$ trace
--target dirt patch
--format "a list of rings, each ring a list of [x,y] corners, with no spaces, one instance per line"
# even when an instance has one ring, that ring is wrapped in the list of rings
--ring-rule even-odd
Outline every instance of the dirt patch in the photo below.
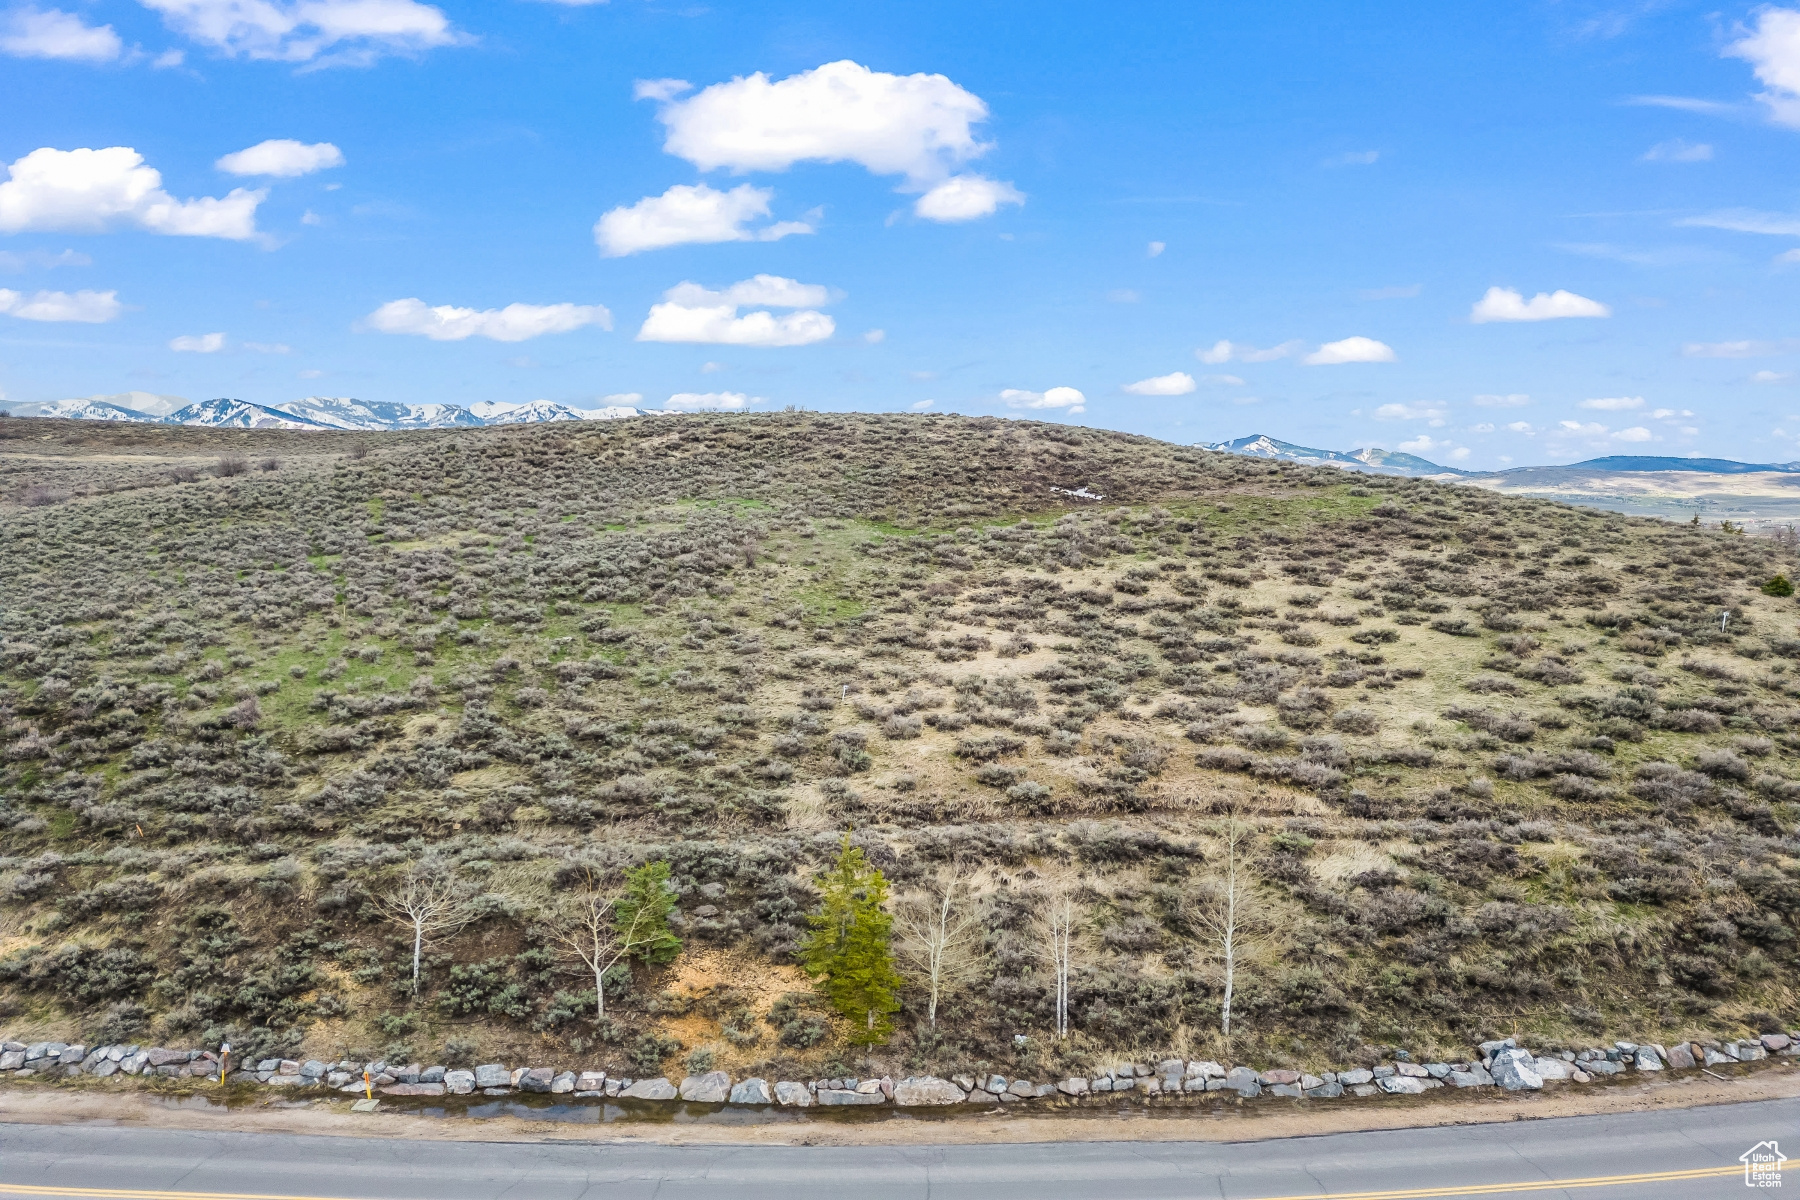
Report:
[[[1800,1096],[1800,1064],[1784,1061],[1731,1079],[1696,1074],[1518,1095],[1488,1092],[1320,1103],[1221,1102],[1206,1107],[1158,1109],[1139,1105],[1012,1116],[999,1109],[989,1115],[954,1116],[917,1111],[891,1114],[887,1120],[850,1124],[826,1119],[763,1125],[621,1124],[594,1126],[513,1118],[439,1120],[401,1113],[351,1114],[348,1100],[283,1101],[233,1108],[133,1093],[106,1094],[53,1087],[0,1086],[0,1121],[30,1124],[104,1123],[154,1128],[457,1141],[584,1141],[703,1145],[898,1145],[987,1144],[1080,1141],[1252,1141],[1387,1129],[1439,1127],[1730,1104]]]

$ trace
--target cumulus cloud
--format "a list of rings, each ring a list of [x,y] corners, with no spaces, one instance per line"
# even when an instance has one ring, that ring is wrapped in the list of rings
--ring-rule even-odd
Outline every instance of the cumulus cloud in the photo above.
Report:
[[[183,335],[169,340],[168,347],[171,351],[208,354],[222,351],[226,344],[226,335],[223,331],[199,335]]]
[[[1503,322],[1525,322],[1572,318],[1603,318],[1612,315],[1608,305],[1560,289],[1552,293],[1538,293],[1528,301],[1516,289],[1492,287],[1471,307],[1470,320],[1474,323]]]
[[[270,139],[240,151],[223,156],[214,163],[219,170],[238,176],[298,177],[314,172],[344,165],[345,159],[339,148],[330,142],[305,144],[293,139]]]
[[[1475,405],[1485,407],[1521,407],[1530,403],[1530,396],[1526,394],[1482,394],[1473,396],[1472,401]]]
[[[464,40],[440,9],[411,0],[139,0],[145,6],[161,14],[171,30],[232,57],[300,63],[318,67],[338,65],[368,65],[385,54],[413,54]]]
[[[1331,365],[1353,363],[1381,363],[1398,361],[1393,349],[1382,342],[1362,336],[1354,336],[1337,341],[1324,344],[1301,360],[1308,365]]]
[[[923,412],[931,408],[936,402],[930,399],[913,402],[909,407],[911,411],[918,412]]]
[[[1195,379],[1188,373],[1177,371],[1165,375],[1148,378],[1123,386],[1124,391],[1131,394],[1145,396],[1175,396],[1184,395],[1194,392],[1197,386]]]
[[[1713,158],[1713,146],[1705,143],[1690,143],[1678,138],[1653,145],[1642,157],[1642,161],[1683,163],[1709,161]]]
[[[1041,392],[1013,389],[1003,389],[999,398],[1010,407],[1017,409],[1063,409],[1072,414],[1085,412],[1085,396],[1077,389],[1060,385]]]
[[[914,207],[918,216],[937,221],[963,221],[991,214],[1002,204],[1021,203],[1025,196],[1010,184],[975,175],[956,175],[956,168],[992,149],[973,132],[989,115],[985,102],[940,74],[893,75],[843,59],[775,81],[761,72],[710,86],[688,97],[684,81],[640,81],[635,94],[660,102],[659,119],[667,130],[664,149],[704,170],[783,171],[800,162],[852,162],[875,174],[903,176],[903,189],[924,193]]]
[[[123,310],[115,291],[80,291],[73,293],[54,291],[39,291],[30,295],[7,289],[0,289],[0,313],[22,319],[44,322],[104,323],[116,319]]]
[[[1594,437],[1604,437],[1608,432],[1607,427],[1594,422],[1584,423],[1577,421],[1564,419],[1558,423],[1559,428],[1566,433]]]
[[[1582,400],[1578,406],[1584,409],[1613,412],[1634,410],[1642,407],[1646,401],[1641,397],[1613,397]]]
[[[70,61],[107,62],[117,60],[123,52],[123,44],[111,25],[87,26],[78,15],[54,9],[44,10],[24,6],[0,18],[0,53],[15,57]]]
[[[1766,5],[1757,12],[1755,25],[1743,38],[1726,46],[1722,54],[1750,62],[1754,75],[1767,89],[1756,97],[1765,105],[1772,120],[1787,127],[1800,128],[1800,11]]]
[[[991,215],[1003,204],[1022,204],[1027,197],[1011,184],[997,181],[977,174],[966,174],[953,177],[933,187],[914,203],[914,213],[920,217],[940,222],[961,222]]]
[[[1483,422],[1469,427],[1469,431],[1477,433],[1486,434],[1492,433],[1496,431],[1496,426],[1490,422]]]
[[[1623,442],[1643,442],[1653,440],[1653,436],[1649,430],[1641,426],[1620,430],[1613,434],[1614,439]]]
[[[547,334],[566,332],[589,326],[612,329],[611,313],[603,306],[566,303],[548,305],[512,304],[500,309],[479,310],[449,306],[428,306],[420,299],[410,298],[384,303],[362,322],[366,327],[383,333],[419,335],[438,341],[458,341],[477,336],[503,342],[519,342]]]
[[[30,269],[51,269],[67,266],[91,266],[93,261],[90,256],[68,249],[58,252],[36,249],[23,252],[0,251],[0,271],[18,272]]]
[[[1397,449],[1407,453],[1420,455],[1430,452],[1444,453],[1453,451],[1453,443],[1446,440],[1435,440],[1428,435],[1421,435],[1416,438],[1399,443]]]
[[[1166,248],[1166,243],[1161,241],[1152,241],[1148,243],[1146,257],[1153,258],[1160,256]]]
[[[602,216],[594,227],[594,239],[606,256],[617,257],[676,245],[748,241],[773,241],[794,234],[814,233],[813,226],[804,222],[777,222],[755,230],[745,228],[749,223],[769,216],[773,191],[743,184],[724,192],[701,184],[672,186],[660,196],[646,197],[633,205],[616,207]]]
[[[1375,410],[1374,417],[1383,420],[1426,420],[1434,427],[1442,426],[1445,422],[1445,409],[1438,405],[1423,404],[1387,403],[1380,406]]]
[[[665,292],[664,302],[653,306],[637,336],[639,341],[781,347],[806,345],[830,338],[836,332],[833,318],[805,306],[827,304],[832,298],[831,289],[765,273],[715,291],[692,282],[683,282]],[[738,315],[738,307],[754,305],[802,309],[779,317],[765,310]]]
[[[704,411],[741,411],[751,404],[763,402],[761,397],[750,397],[742,393],[726,392],[709,393],[677,393],[670,396],[665,406],[668,410],[685,412]]]
[[[1517,433],[1528,435],[1534,434],[1535,430],[1528,422],[1520,421],[1510,423],[1506,426],[1507,430]]]
[[[127,146],[98,149],[36,149],[8,166],[9,180],[0,184],[0,233],[59,230],[97,232],[119,225],[130,225],[156,233],[183,236],[205,236],[239,240],[255,237],[255,211],[267,194],[266,190],[233,189],[226,197],[177,200],[162,188],[160,172],[144,164],[142,156]]]
[[[1789,382],[1795,378],[1795,374],[1791,372],[1779,372],[1768,370],[1759,370],[1751,375],[1750,381],[1759,384],[1773,384]]]
[[[1217,341],[1210,347],[1197,349],[1194,354],[1203,364],[1216,365],[1235,360],[1253,363],[1271,361],[1292,356],[1303,348],[1303,343],[1296,339],[1287,341],[1273,347],[1261,349],[1245,344],[1222,340]]]

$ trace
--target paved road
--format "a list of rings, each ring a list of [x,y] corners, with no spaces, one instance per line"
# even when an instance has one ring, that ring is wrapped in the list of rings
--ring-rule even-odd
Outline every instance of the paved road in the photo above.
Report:
[[[1740,1174],[1717,1175],[1759,1140],[1781,1138],[1800,1160],[1800,1098],[1678,1111],[1340,1135],[1238,1144],[1102,1142],[946,1147],[675,1147],[570,1141],[551,1143],[438,1142],[140,1129],[86,1125],[0,1125],[0,1198],[58,1196],[168,1200],[200,1194],[403,1200],[812,1200],[815,1196],[855,1200],[1040,1200],[1045,1197],[1247,1200],[1381,1193],[1410,1200],[1452,1195],[1569,1195],[1601,1200],[1702,1200],[1731,1196],[1779,1197],[1800,1190],[1800,1172],[1790,1171],[1781,1192],[1748,1192]],[[1571,1189],[1554,1182],[1661,1175]]]

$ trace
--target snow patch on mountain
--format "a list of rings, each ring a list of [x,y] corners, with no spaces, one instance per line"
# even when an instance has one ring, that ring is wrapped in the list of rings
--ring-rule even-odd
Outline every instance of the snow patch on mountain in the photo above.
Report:
[[[347,397],[315,397],[271,405],[273,409],[335,428],[349,430],[389,431],[410,429],[481,426],[486,423],[468,409],[452,404],[407,404],[364,401]]]
[[[332,428],[315,420],[236,399],[219,398],[188,405],[165,418],[164,423],[214,428],[316,430]]]

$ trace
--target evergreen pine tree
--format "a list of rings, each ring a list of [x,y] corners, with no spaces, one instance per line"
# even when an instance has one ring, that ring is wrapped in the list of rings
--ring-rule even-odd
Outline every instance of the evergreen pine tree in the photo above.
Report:
[[[668,884],[670,869],[668,861],[656,860],[626,872],[624,890],[614,906],[614,923],[616,928],[633,930],[630,954],[649,964],[666,964],[679,955],[683,943],[668,927],[668,918],[674,907],[675,896]]]
[[[853,1024],[853,1040],[874,1044],[885,1040],[893,1030],[889,1016],[900,1008],[895,994],[901,982],[890,951],[892,918],[884,909],[888,884],[880,871],[869,866],[861,849],[852,846],[846,831],[835,866],[815,880],[822,892],[821,908],[808,918],[812,929],[799,951],[803,967],[815,978],[824,977],[821,990],[836,1010]]]

